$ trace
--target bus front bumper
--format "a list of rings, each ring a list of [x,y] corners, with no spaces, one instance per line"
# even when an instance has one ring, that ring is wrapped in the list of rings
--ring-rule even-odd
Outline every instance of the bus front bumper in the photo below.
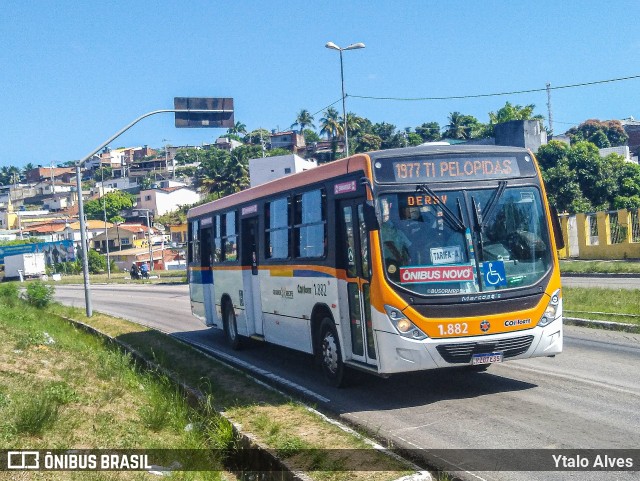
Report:
[[[384,374],[433,369],[447,367],[463,367],[471,364],[472,354],[502,352],[504,361],[537,357],[553,356],[562,352],[563,339],[562,316],[545,327],[540,327],[519,331],[468,338],[427,339],[420,341],[415,341],[390,332],[378,331],[376,335],[380,345],[387,346],[380,354],[379,374]]]

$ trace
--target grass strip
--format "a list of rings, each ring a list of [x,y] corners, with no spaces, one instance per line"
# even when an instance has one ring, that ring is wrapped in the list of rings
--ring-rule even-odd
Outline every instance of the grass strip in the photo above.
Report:
[[[592,274],[640,274],[640,261],[620,260],[560,260],[560,269],[561,273]]]
[[[376,481],[392,480],[412,472],[406,465],[371,448],[365,441],[326,422],[303,406],[259,385],[243,374],[227,368],[177,340],[158,332],[127,321],[99,314],[87,319],[82,310],[60,305],[52,305],[47,310],[47,322],[55,323],[57,316],[72,318],[84,323],[126,344],[171,373],[173,377],[199,390],[215,408],[253,437],[261,445],[277,452],[292,470],[306,472],[313,479],[325,480],[370,479]],[[166,418],[167,406],[161,400],[161,396],[152,403],[153,408],[141,409],[137,412],[144,425],[153,432]],[[345,453],[355,449],[362,460],[362,471],[343,471]],[[109,371],[108,363],[103,363],[102,367],[96,366],[97,372]],[[217,428],[225,433],[228,429],[221,423]],[[370,466],[381,466],[379,471],[371,471]],[[129,390],[124,388],[119,391],[125,397]],[[137,446],[148,447],[143,442]],[[109,443],[102,444],[111,448]],[[58,323],[65,324],[58,318]]]
[[[181,393],[169,379],[157,373],[140,370],[130,355],[112,348],[101,340],[42,310],[16,302],[7,302],[3,294],[0,298],[0,446],[4,449],[52,450],[85,449],[179,449],[210,450],[212,446],[224,445],[228,439],[220,428],[220,418],[188,405]],[[10,479],[80,480],[154,479],[144,472],[49,472],[27,473],[0,473]],[[169,479],[184,480],[210,480],[235,479],[234,475],[226,472],[220,460],[212,457],[209,464],[214,470],[203,472],[173,472]]]
[[[592,288],[563,287],[563,307],[565,315],[592,320],[601,320],[613,322],[634,324],[640,327],[640,290]]]

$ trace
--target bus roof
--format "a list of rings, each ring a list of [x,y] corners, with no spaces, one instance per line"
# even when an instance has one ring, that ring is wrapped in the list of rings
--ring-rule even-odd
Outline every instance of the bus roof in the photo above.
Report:
[[[448,154],[468,154],[472,153],[487,154],[492,153],[496,154],[517,153],[529,153],[529,150],[524,148],[508,146],[482,145],[475,145],[461,144],[449,145],[438,142],[428,143],[413,147],[400,148],[383,150],[368,153],[372,162],[378,159],[391,158],[397,158],[407,156],[427,155]]]
[[[363,155],[357,155],[331,162],[300,173],[292,174],[282,178],[259,185],[205,204],[191,208],[187,215],[188,220],[210,212],[222,210],[267,196],[291,190],[300,187],[361,170],[367,170],[367,157]]]

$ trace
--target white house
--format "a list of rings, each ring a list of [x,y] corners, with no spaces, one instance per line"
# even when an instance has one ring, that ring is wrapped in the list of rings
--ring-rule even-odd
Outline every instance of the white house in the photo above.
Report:
[[[605,157],[612,153],[618,154],[623,157],[625,161],[629,162],[638,163],[638,156],[632,156],[628,145],[624,146],[612,147],[599,149],[600,157]]]
[[[317,166],[316,160],[307,160],[295,154],[288,155],[249,159],[249,167],[250,183],[251,187],[284,177],[284,176],[308,170]]]
[[[185,187],[155,188],[141,191],[139,199],[136,208],[142,210],[147,209],[155,215],[162,215],[177,210],[182,206],[194,204],[200,200],[200,195],[195,191]]]

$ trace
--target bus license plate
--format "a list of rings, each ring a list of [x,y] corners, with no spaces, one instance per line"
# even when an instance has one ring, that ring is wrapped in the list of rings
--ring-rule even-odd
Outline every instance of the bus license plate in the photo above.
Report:
[[[503,362],[503,352],[491,352],[493,353],[473,354],[471,361],[471,365],[478,365],[494,363]]]

